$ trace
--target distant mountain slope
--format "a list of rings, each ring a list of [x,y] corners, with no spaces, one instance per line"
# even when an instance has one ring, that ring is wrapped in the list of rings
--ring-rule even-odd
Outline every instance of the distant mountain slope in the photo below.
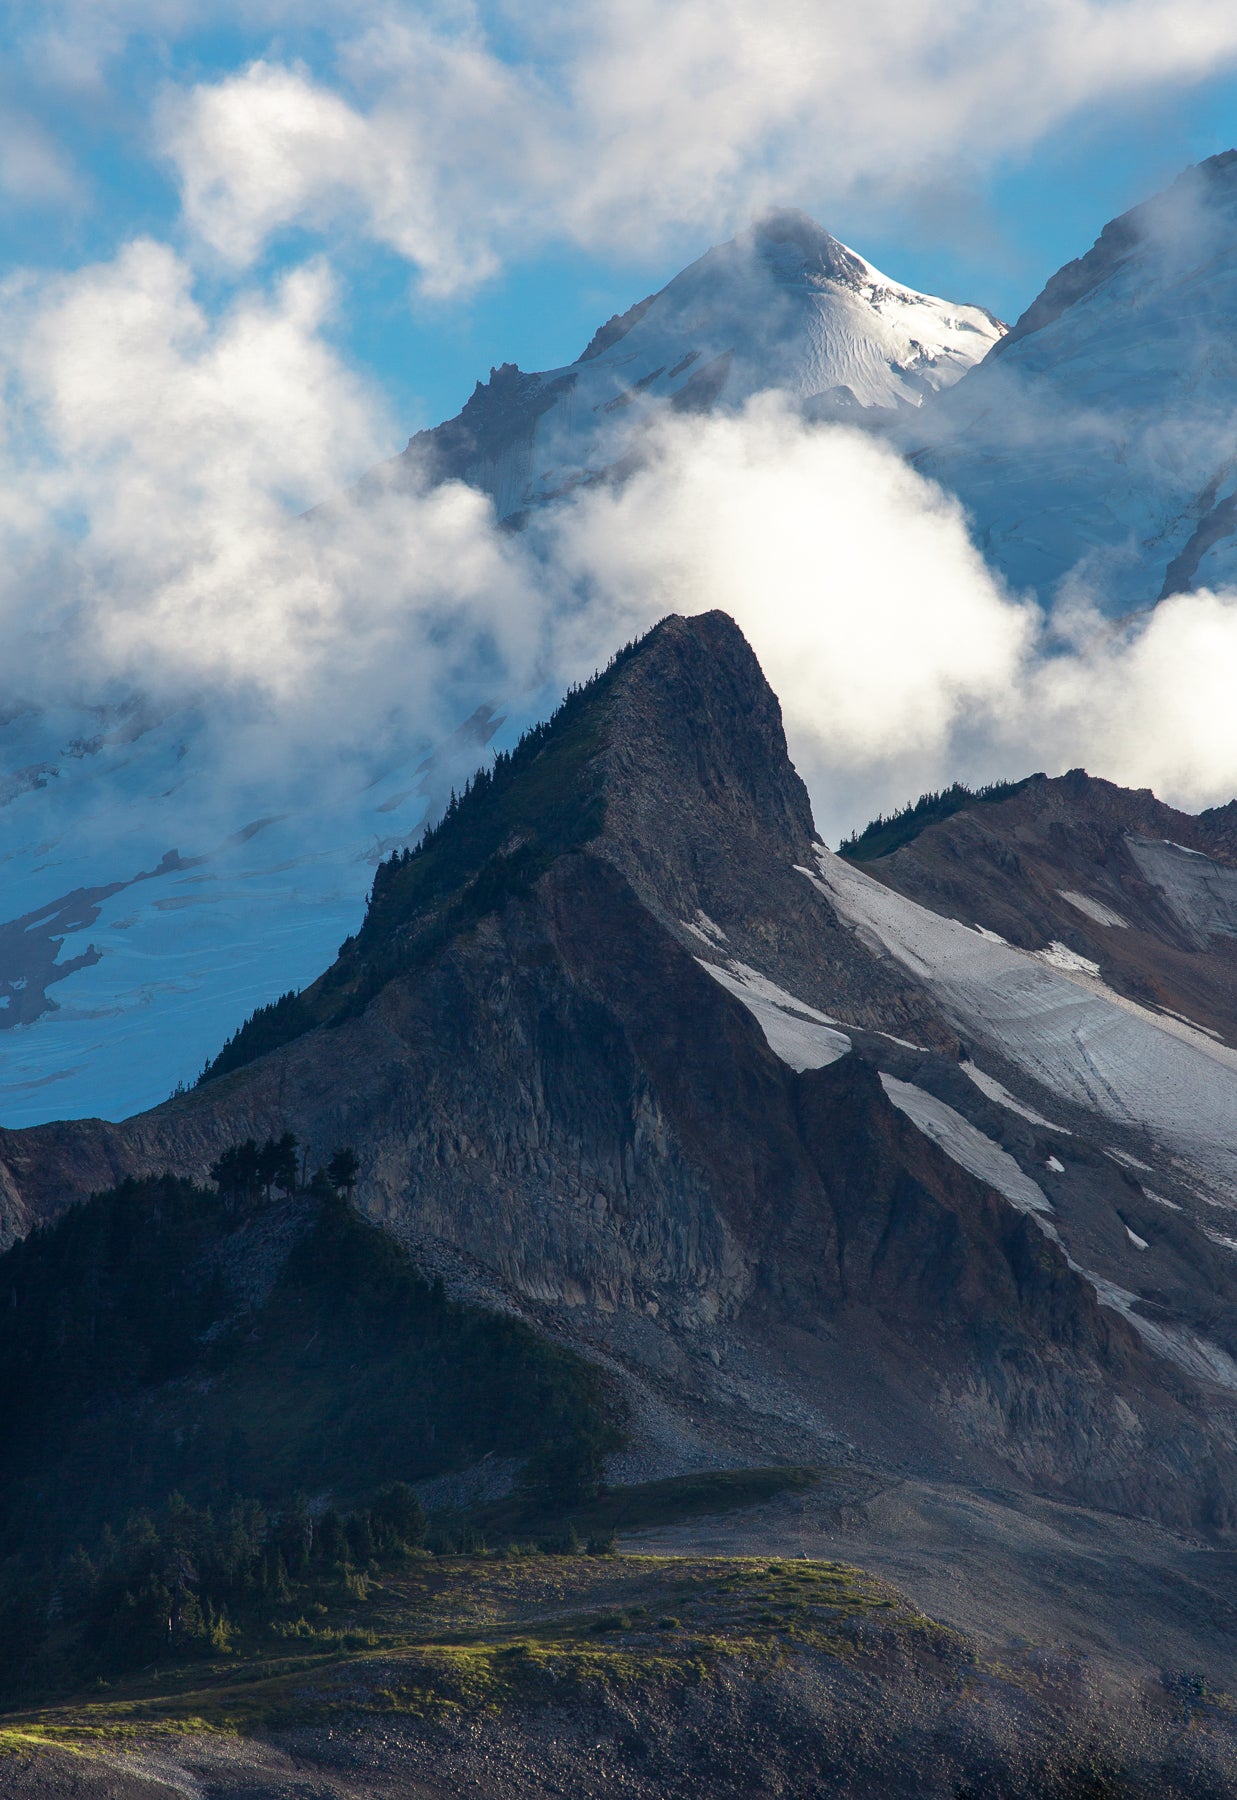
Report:
[[[1073,575],[1109,614],[1149,605],[1168,593],[1230,582],[1237,573],[1237,376],[1232,323],[1237,310],[1237,152],[1229,151],[1185,171],[1168,190],[1109,223],[1090,252],[1061,269],[981,365],[932,406],[905,439],[918,467],[963,498],[983,552],[1014,586],[1051,601],[1061,580]]]
[[[818,853],[817,876],[845,919],[920,980],[967,1045],[974,1078],[991,1089],[991,1075],[1011,1083],[1035,1110],[1086,1135],[1129,1172],[1130,1195],[1121,1213],[1137,1263],[1186,1221],[1237,1270],[1237,848],[1233,804],[1194,817],[1076,770],[1059,779],[1033,778],[1002,799],[978,801],[933,823],[893,852],[862,863]],[[1199,1283],[1186,1267],[1156,1277],[1157,1303],[1170,1298],[1237,1356],[1227,1271]],[[1154,1307],[1143,1307],[1144,1319],[1172,1322]],[[1144,1282],[1119,1277],[1120,1285],[1150,1293]]]
[[[499,706],[513,706],[516,731],[539,700],[487,691],[481,671],[461,688],[461,726],[443,742],[419,735],[415,719],[344,771],[256,770],[246,793],[217,779],[218,743],[201,711],[157,709],[138,697],[38,710],[7,688],[0,709],[0,823],[5,837],[4,902],[0,915],[0,1120],[13,1126],[96,1111],[115,1117],[152,1104],[199,1068],[239,1016],[310,980],[358,922],[361,896],[375,863],[436,815],[504,723]],[[578,362],[563,370],[527,375],[507,364],[479,388],[457,419],[415,437],[406,454],[370,480],[400,479],[415,471],[461,478],[491,493],[504,517],[619,462],[655,411],[729,405],[772,385],[842,417],[916,405],[925,394],[954,380],[986,351],[1002,329],[979,308],[950,305],[890,281],[799,213],[775,213],[737,240],[711,250],[657,294],[600,328]]]
[[[665,621],[464,798],[417,854],[384,865],[365,926],[307,995],[291,1041],[120,1127],[76,1125],[0,1135],[0,1172],[15,1215],[48,1216],[98,1181],[99,1168],[200,1174],[227,1144],[292,1128],[316,1161],[342,1141],[357,1147],[364,1207],[467,1290],[505,1301],[622,1370],[641,1416],[678,1417],[673,1436],[700,1432],[748,1462],[857,1439],[864,1453],[1001,1478],[1211,1530],[1228,1523],[1233,1419],[1224,1346],[1237,1289],[1230,1256],[1187,1220],[1137,1253],[1123,1223],[1141,1190],[1085,1136],[1063,1137],[1050,1119],[968,1079],[946,1011],[920,977],[856,931],[813,873],[820,863],[806,795],[788,760],[777,704],[735,625],[715,614]],[[1140,1278],[1162,1292],[1155,1329],[1133,1315]],[[1174,1305],[1186,1271],[1212,1307],[1205,1318]]]
[[[478,387],[457,418],[413,437],[402,460],[380,473],[388,480],[402,469],[461,479],[491,495],[502,518],[567,492],[613,467],[638,443],[639,427],[660,410],[691,412],[738,404],[756,392],[777,387],[824,417],[856,418],[875,410],[919,407],[925,396],[952,384],[996,343],[1004,327],[982,308],[938,300],[892,281],[801,213],[777,210],[731,242],[713,248],[661,290],[601,327],[575,364],[536,374],[505,364]]]
[[[920,832],[905,846],[858,866],[934,911],[995,932],[1026,950],[1038,950],[1059,939],[1078,957],[1099,964],[1106,980],[1132,1000],[1191,1018],[1237,1048],[1237,802],[1190,816],[1164,804],[1147,791],[1129,791],[1076,770],[1054,780],[1037,775],[1003,798],[979,799]]]

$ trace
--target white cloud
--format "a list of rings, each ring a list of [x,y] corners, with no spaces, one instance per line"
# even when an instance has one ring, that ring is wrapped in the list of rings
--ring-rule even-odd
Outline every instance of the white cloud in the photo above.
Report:
[[[861,190],[871,203],[946,176],[953,183],[1027,149],[1076,113],[1200,80],[1237,61],[1237,13],[1214,0],[984,0],[944,9],[926,0],[876,0],[861,10],[837,0],[805,9],[799,0],[610,0],[585,9],[560,3],[546,7],[450,7],[428,14],[395,5],[359,10],[355,38],[341,45],[336,84],[270,58],[167,99],[162,138],[179,171],[187,218],[208,245],[240,265],[252,258],[269,235],[287,225],[358,229],[406,256],[429,291],[445,293],[483,278],[502,258],[527,255],[554,239],[648,254],[662,232],[686,225],[701,231],[729,229],[771,198],[827,209]]]
[[[1034,743],[1038,715],[1043,716],[1047,739],[1060,766],[1080,763],[1127,786],[1146,786],[1187,809],[1226,802],[1237,793],[1237,594],[1201,591],[1174,596],[1121,629],[1093,620],[1082,630],[1077,628],[1070,654],[1041,661],[1027,682],[1019,725],[1022,742]]]
[[[783,704],[792,752],[812,791],[820,827],[832,837],[933,785],[1077,765],[1191,806],[1229,799],[1237,787],[1237,595],[1182,595],[1122,630],[1078,613],[1064,647],[1031,603],[1003,588],[971,544],[959,506],[867,433],[805,425],[775,396],[761,396],[739,415],[665,420],[647,435],[645,464],[622,486],[595,486],[514,536],[497,531],[488,501],[458,483],[431,490],[379,480],[363,504],[336,504],[304,521],[294,514],[376,460],[391,439],[382,408],[330,350],[331,280],[323,264],[295,270],[272,293],[247,292],[214,321],[201,310],[187,266],[165,246],[138,241],[112,262],[66,276],[8,284],[0,362],[8,402],[0,451],[0,650],[9,686],[91,697],[137,687],[170,706],[202,699],[218,723],[217,808],[227,818],[230,784],[298,783],[302,796],[356,768],[385,741],[441,738],[483,698],[529,708],[534,689],[585,675],[621,641],[667,612],[725,608],[744,628]]]
[[[548,526],[554,560],[615,611],[617,623],[718,606],[735,617],[753,644],[801,747],[817,741],[838,778],[876,762],[913,758],[930,768],[938,761],[960,716],[989,704],[1017,675],[1038,626],[1038,612],[1001,594],[969,540],[959,506],[920,478],[889,449],[858,430],[807,428],[773,396],[766,396],[738,416],[664,425],[644,469],[620,489],[593,490]]]
[[[1144,786],[1189,809],[1237,795],[1237,595],[1183,594],[1121,628],[1082,611],[1049,627],[1036,605],[1007,591],[973,548],[960,506],[871,437],[838,427],[806,428],[769,395],[737,417],[663,423],[643,469],[623,487],[592,489],[542,525],[548,555],[582,597],[581,610],[556,622],[559,664],[577,673],[606,646],[666,613],[721,607],[740,622],[782,704],[792,754],[812,793],[819,826],[832,838],[932,786],[1081,766],[1125,785]]]
[[[59,278],[9,284],[1,359],[9,403],[0,461],[0,654],[8,694],[99,694],[122,685],[174,705],[206,696],[236,730],[244,716],[262,725],[272,767],[302,758],[324,769],[341,746],[379,739],[394,715],[432,736],[458,724],[458,696],[491,680],[525,681],[538,651],[517,562],[482,497],[458,484],[425,493],[410,484],[302,520],[294,515],[376,461],[394,435],[382,407],[337,358],[325,338],[332,284],[322,264],[293,271],[272,294],[248,293],[214,321],[198,306],[186,266],[166,247],[145,241],[132,244],[114,261]]]

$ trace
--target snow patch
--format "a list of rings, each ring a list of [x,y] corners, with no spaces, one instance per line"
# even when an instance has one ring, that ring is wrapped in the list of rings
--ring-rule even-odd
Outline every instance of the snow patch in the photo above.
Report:
[[[1150,1166],[1131,1154],[1115,1148],[1109,1148],[1104,1152],[1109,1158],[1128,1168],[1135,1169],[1145,1172],[1154,1172]]]
[[[1062,971],[1073,973],[1082,973],[1099,978],[1100,968],[1098,963],[1075,952],[1059,941],[1053,940],[1047,949],[1031,953],[1041,960]]]
[[[1037,1215],[1052,1213],[1052,1205],[1037,1184],[1025,1175],[1013,1157],[944,1102],[919,1087],[882,1072],[880,1081],[891,1102],[958,1164],[1004,1196],[1019,1210]]]
[[[697,909],[694,921],[680,921],[684,928],[712,948],[728,941],[727,934],[702,909]]]
[[[1065,1172],[1064,1164],[1055,1156],[1049,1156],[1046,1160],[1045,1166],[1052,1172],[1056,1174],[1061,1174]]]
[[[1061,898],[1096,923],[1109,928],[1128,928],[1129,922],[1121,915],[1103,903],[1089,896],[1074,891],[1058,890]]]
[[[1165,840],[1152,840],[1126,836],[1126,848],[1144,878],[1156,889],[1179,925],[1204,944],[1211,936],[1237,936],[1237,870],[1215,862],[1201,853]]]
[[[828,1016],[811,1007],[741,961],[732,960],[724,968],[698,957],[699,965],[748,1009],[760,1024],[771,1050],[797,1072],[829,1066],[852,1050],[851,1038],[833,1028],[834,1022]]]
[[[1095,1290],[1100,1304],[1119,1313],[1141,1336],[1149,1349],[1171,1361],[1196,1380],[1207,1381],[1237,1392],[1237,1362],[1220,1347],[1198,1338],[1180,1326],[1159,1324],[1144,1317],[1133,1309],[1138,1296],[1071,1262],[1071,1266],[1088,1280]]]
[[[990,1099],[1034,1124],[1067,1135],[1072,1135],[1067,1128],[1059,1126],[1017,1100],[1000,1082],[980,1069],[973,1063],[964,1060],[960,1066],[963,1073]]]
[[[1146,1251],[1149,1246],[1147,1241],[1136,1233],[1127,1225],[1125,1228],[1128,1239],[1134,1247],[1141,1251]]]

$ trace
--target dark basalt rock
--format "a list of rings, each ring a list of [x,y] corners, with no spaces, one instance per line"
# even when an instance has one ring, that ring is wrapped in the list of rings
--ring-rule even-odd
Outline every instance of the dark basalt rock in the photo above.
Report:
[[[360,1201],[432,1265],[436,1259],[647,1382],[720,1332],[741,1343],[785,1397],[775,1407],[730,1397],[726,1428],[767,1446],[790,1441],[777,1418],[847,1412],[861,1392],[880,1441],[1096,1502],[1212,1530],[1226,1525],[1234,1475],[1223,1414],[1205,1423],[1197,1394],[1109,1310],[1033,1223],[944,1154],[891,1106],[871,1065],[882,1041],[856,1030],[856,1051],[832,1067],[797,1074],[773,1054],[757,1021],[700,963],[741,962],[849,1026],[913,1039],[924,1066],[951,1070],[957,1040],[915,983],[840,927],[826,898],[802,876],[815,836],[807,795],[788,758],[778,705],[735,624],[715,613],[667,620],[590,687],[497,779],[469,798],[420,855],[388,871],[360,937],[304,998],[317,1025],[283,1047],[119,1127],[87,1122],[0,1135],[0,1175],[16,1229],[129,1172],[203,1174],[227,1144],[293,1130],[317,1162],[348,1142],[361,1159]]]
[[[1161,802],[1148,790],[1126,790],[1076,769],[1057,779],[1035,778],[1007,799],[970,806],[927,828],[902,849],[863,864],[864,871],[933,911],[998,932],[1013,944],[1034,951],[1056,940],[1098,964],[1107,983],[1132,1000],[1190,1018],[1237,1045],[1237,935],[1201,930],[1172,905],[1162,886],[1150,880],[1139,858],[1142,845],[1174,847],[1208,859],[1221,872],[1237,869],[1236,803],[1191,816]],[[1122,927],[1101,924],[1063,896],[1079,893],[1127,922]]]

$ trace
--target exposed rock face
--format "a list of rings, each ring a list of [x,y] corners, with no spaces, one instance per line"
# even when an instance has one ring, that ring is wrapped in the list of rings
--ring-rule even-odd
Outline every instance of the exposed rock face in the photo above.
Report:
[[[291,1128],[318,1160],[345,1141],[358,1149],[363,1204],[424,1253],[464,1257],[480,1282],[581,1340],[622,1346],[629,1363],[657,1363],[660,1344],[738,1335],[755,1356],[791,1357],[782,1410],[809,1402],[828,1418],[838,1375],[871,1389],[925,1456],[939,1446],[1055,1490],[1210,1528],[1227,1523],[1228,1425],[1205,1423],[1197,1387],[1149,1351],[1036,1222],[928,1138],[890,1102],[875,1065],[960,1097],[954,1036],[921,986],[842,927],[825,893],[803,873],[814,853],[808,797],[788,761],[777,704],[731,620],[670,618],[573,703],[504,778],[470,797],[417,857],[385,873],[361,936],[304,998],[319,1025],[283,1048],[117,1128],[88,1124],[3,1134],[0,1159],[15,1228],[127,1170],[202,1173],[226,1144]],[[778,1017],[817,1034],[820,1054],[783,1059],[735,990],[775,994]]]
[[[1134,1000],[1185,1015],[1237,1045],[1237,840],[1234,804],[1192,816],[1165,805],[1147,790],[1129,791],[1076,770],[1058,779],[1035,778],[1007,800],[970,807],[928,828],[908,845],[864,867],[881,881],[938,913],[982,926],[1031,951],[1057,940],[1097,965],[1108,983]]]

